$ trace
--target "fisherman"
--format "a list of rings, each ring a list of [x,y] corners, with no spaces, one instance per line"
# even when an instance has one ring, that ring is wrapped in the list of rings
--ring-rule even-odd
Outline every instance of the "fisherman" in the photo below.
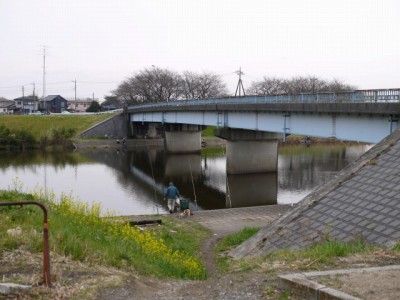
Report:
[[[178,197],[180,197],[180,195],[178,189],[174,186],[173,182],[170,182],[168,187],[166,190],[164,200],[167,200],[168,202],[168,208],[170,213],[173,213],[175,206],[175,202]]]

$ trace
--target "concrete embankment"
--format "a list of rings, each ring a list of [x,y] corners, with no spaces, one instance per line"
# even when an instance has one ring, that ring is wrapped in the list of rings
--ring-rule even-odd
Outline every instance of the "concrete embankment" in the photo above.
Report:
[[[261,255],[279,249],[299,249],[307,247],[328,237],[335,240],[346,242],[362,239],[373,244],[388,248],[395,246],[400,240],[400,138],[400,130],[397,130],[340,172],[329,182],[314,191],[300,202],[296,206],[245,243],[230,252],[231,257],[240,258]]]

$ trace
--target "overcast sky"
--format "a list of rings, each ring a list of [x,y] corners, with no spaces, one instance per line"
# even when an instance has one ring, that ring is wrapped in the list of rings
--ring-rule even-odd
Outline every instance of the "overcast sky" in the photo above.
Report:
[[[289,77],[300,75],[314,75],[326,79],[340,79],[361,89],[388,88],[400,88],[400,1],[395,0],[198,0],[0,0],[0,97],[11,99],[22,96],[22,85],[25,85],[25,95],[32,93],[34,81],[37,93],[41,97],[43,93],[43,46],[46,45],[46,94],[59,94],[67,98],[75,96],[73,79],[77,81],[77,98],[95,97],[101,100],[123,80],[134,73],[152,65],[180,72],[186,70],[201,72],[210,71],[220,74],[229,87],[230,93],[234,93],[238,78],[235,72],[240,66],[245,74],[242,79],[245,87],[264,76]]]

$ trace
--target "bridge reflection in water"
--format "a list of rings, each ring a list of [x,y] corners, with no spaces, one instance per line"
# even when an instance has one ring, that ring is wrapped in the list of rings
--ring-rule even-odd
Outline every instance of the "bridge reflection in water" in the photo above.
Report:
[[[110,210],[126,215],[141,214],[167,213],[166,204],[163,200],[163,190],[170,180],[174,181],[183,195],[191,199],[192,207],[197,209],[193,200],[197,199],[198,208],[202,210],[269,204],[288,204],[297,202],[318,186],[332,179],[336,173],[371,147],[367,145],[346,146],[342,145],[312,146],[308,148],[300,145],[296,146],[283,147],[279,150],[278,173],[239,175],[226,176],[226,158],[222,149],[203,151],[202,155],[168,155],[160,148],[138,148],[127,151],[103,150],[94,149],[70,153],[49,153],[45,155],[40,152],[3,153],[0,157],[0,171],[2,175],[0,182],[0,189],[8,189],[13,186],[12,179],[17,177],[28,191],[43,186],[47,177],[47,187],[59,195],[72,193],[90,204],[94,201],[100,203],[105,211]]]
[[[241,207],[265,205],[270,205],[277,204],[277,173],[261,173],[257,174],[235,175],[227,175],[226,207],[232,208],[235,207]]]
[[[231,175],[227,176],[224,165],[216,161],[225,161],[224,157],[220,155],[210,157],[197,154],[185,154],[173,155],[167,154],[162,150],[151,149],[144,151],[139,151],[131,152],[130,168],[132,175],[136,177],[149,187],[158,193],[162,199],[163,188],[172,180],[183,195],[191,200],[192,206],[201,209],[211,209],[254,206],[260,205],[277,204],[277,173],[268,173],[237,175]]]

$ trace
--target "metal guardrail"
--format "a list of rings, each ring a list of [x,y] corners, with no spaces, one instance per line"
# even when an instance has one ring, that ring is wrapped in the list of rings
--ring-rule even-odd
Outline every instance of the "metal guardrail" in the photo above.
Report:
[[[400,89],[379,89],[375,90],[359,90],[346,92],[334,93],[299,94],[289,95],[276,95],[254,96],[233,97],[204,99],[178,100],[129,106],[129,110],[157,107],[180,106],[203,105],[230,104],[255,104],[278,103],[389,103],[400,102]]]
[[[46,207],[42,204],[38,202],[34,201],[21,201],[19,202],[0,202],[0,206],[13,206],[34,205],[39,206],[43,211],[44,216],[43,225],[43,280],[44,284],[48,287],[51,287],[50,264],[49,248],[48,237],[48,228],[47,215],[47,211]]]

